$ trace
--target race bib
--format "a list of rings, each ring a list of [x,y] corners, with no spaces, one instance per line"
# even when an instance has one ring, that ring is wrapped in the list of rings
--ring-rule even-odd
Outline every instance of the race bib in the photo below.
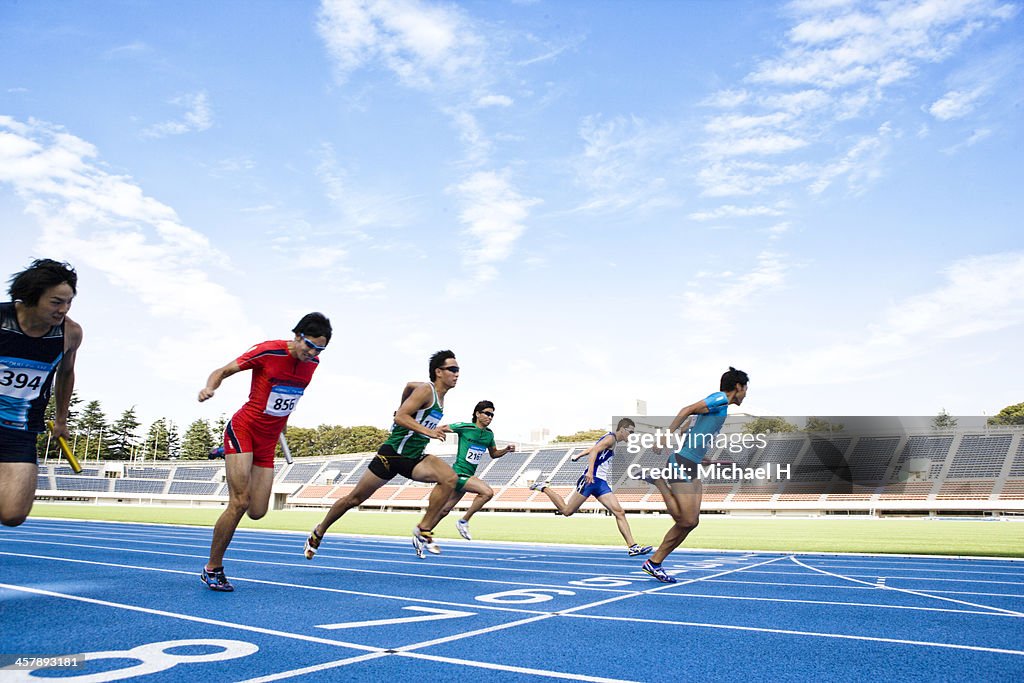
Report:
[[[476,465],[480,463],[484,453],[488,450],[486,446],[482,446],[474,444],[470,444],[466,457],[468,463]]]
[[[444,414],[436,410],[430,410],[422,419],[421,424],[428,429],[435,429],[439,426]]]
[[[5,357],[0,357],[0,394],[10,398],[25,401],[30,401],[38,397],[44,389],[46,380],[58,361],[52,365],[44,362]]]
[[[288,416],[294,410],[299,399],[305,391],[301,388],[289,386],[273,386],[268,397],[266,407],[264,413],[271,416],[280,417]]]

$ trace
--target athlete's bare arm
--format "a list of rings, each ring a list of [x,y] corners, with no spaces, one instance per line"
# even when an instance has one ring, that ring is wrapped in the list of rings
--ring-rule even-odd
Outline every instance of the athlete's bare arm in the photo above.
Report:
[[[200,403],[214,396],[215,392],[219,387],[223,379],[241,371],[236,361],[233,360],[228,364],[213,371],[210,375],[204,388],[199,391],[198,398]]]

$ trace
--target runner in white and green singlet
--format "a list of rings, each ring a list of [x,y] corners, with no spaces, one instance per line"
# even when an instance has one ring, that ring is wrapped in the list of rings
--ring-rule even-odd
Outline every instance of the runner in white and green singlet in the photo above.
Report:
[[[474,422],[451,423],[448,428],[457,434],[459,439],[459,450],[452,468],[458,476],[457,487],[442,509],[441,520],[449,513],[467,492],[476,494],[473,502],[462,518],[456,522],[457,529],[464,539],[471,540],[469,521],[494,495],[493,489],[483,480],[474,476],[485,452],[492,458],[499,458],[516,449],[513,443],[501,449],[496,449],[494,435],[490,428],[494,415],[494,405],[491,401],[483,400],[474,407]]]
[[[308,560],[313,558],[328,528],[349,510],[358,506],[398,474],[414,481],[436,484],[430,496],[427,510],[421,522],[413,529],[412,543],[418,557],[423,558],[426,548],[436,554],[440,552],[432,538],[432,530],[439,520],[442,508],[455,489],[457,478],[453,469],[437,456],[424,454],[424,448],[431,438],[445,441],[445,435],[451,431],[441,424],[444,395],[457,384],[460,369],[452,351],[445,350],[432,354],[429,365],[430,383],[407,383],[399,409],[395,412],[392,433],[381,447],[352,491],[335,502],[322,520],[312,531],[306,542],[305,555]]]

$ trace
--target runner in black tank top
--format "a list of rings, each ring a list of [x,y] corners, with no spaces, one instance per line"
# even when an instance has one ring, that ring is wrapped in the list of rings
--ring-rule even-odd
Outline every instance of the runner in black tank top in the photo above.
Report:
[[[52,390],[55,394],[54,436],[69,436],[67,424],[70,400],[74,384],[74,365],[77,351],[82,339],[82,328],[66,316],[76,292],[77,274],[68,264],[46,259],[33,261],[30,267],[11,278],[9,291],[12,301],[0,304],[0,522],[7,526],[17,526],[23,522],[31,510],[37,483],[36,436],[45,430],[44,413]]]

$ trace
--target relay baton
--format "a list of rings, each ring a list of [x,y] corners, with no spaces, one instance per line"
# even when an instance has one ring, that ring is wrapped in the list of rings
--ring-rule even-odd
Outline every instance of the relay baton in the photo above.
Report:
[[[62,436],[58,436],[57,439],[59,446],[69,463],[74,473],[81,473],[82,468],[79,462],[72,452],[66,439]],[[54,422],[50,419],[47,423],[47,426],[52,435],[54,432]]]
[[[291,455],[290,450],[283,431],[279,435],[279,442],[281,446],[284,456],[285,460],[287,464],[292,464],[293,460]]]

